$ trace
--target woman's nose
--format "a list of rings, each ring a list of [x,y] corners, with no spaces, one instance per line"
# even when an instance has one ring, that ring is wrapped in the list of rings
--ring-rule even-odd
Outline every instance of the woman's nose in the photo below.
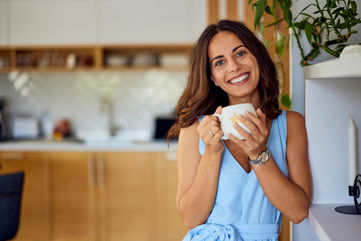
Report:
[[[231,58],[228,62],[228,71],[230,72],[234,72],[238,70],[239,70],[240,66],[240,64],[236,61],[234,60],[236,59]]]

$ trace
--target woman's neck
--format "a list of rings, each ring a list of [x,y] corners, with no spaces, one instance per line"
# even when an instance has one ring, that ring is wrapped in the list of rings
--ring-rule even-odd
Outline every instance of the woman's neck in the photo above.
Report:
[[[254,93],[246,97],[241,97],[229,96],[229,105],[232,105],[244,103],[252,103],[255,109],[256,109],[261,106],[261,102],[258,91],[255,91]]]

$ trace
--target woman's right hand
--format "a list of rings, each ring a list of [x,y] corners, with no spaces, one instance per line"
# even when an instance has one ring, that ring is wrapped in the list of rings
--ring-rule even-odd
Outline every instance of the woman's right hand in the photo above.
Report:
[[[202,140],[205,144],[206,145],[206,149],[213,152],[219,152],[223,151],[224,147],[223,143],[221,142],[221,138],[222,138],[224,134],[221,129],[219,119],[215,116],[211,115],[207,115],[203,119],[198,126],[197,131]],[[222,109],[221,105],[216,109],[215,114],[221,114],[222,110]]]

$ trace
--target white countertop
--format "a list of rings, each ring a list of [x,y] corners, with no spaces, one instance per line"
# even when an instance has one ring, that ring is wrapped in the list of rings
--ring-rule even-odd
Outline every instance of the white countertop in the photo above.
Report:
[[[4,142],[0,142],[0,151],[115,151],[150,152],[176,151],[177,142],[170,142],[168,147],[167,142],[163,141],[140,142],[136,143],[132,142],[102,142],[98,143],[86,144],[79,142],[71,141],[57,142],[41,140],[32,141],[20,141]]]
[[[310,209],[308,218],[320,241],[361,241],[361,215],[349,215],[340,213],[335,211],[335,207],[339,206],[348,205],[353,205],[351,204],[313,204]]]

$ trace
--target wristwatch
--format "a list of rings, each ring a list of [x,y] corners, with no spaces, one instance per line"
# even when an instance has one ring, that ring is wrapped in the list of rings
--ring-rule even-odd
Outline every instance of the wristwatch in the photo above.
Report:
[[[254,160],[250,160],[249,158],[250,163],[253,165],[263,165],[268,162],[269,158],[271,157],[271,153],[267,147],[266,148],[266,149],[258,154],[258,157]]]

